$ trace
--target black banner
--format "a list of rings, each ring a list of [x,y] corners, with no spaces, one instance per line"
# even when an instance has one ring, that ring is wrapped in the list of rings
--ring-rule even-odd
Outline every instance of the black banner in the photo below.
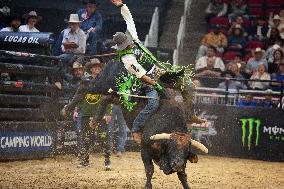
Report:
[[[54,43],[54,38],[52,34],[53,33],[34,32],[27,32],[29,33],[23,32],[0,32],[0,46],[2,47],[9,46],[23,46],[27,48],[30,47],[49,47],[49,45]]]
[[[276,161],[284,161],[284,121],[283,119],[284,111],[279,109],[268,109],[249,107],[236,107],[212,105],[203,105],[198,107],[201,110],[199,115],[207,120],[207,123],[193,125],[192,132],[193,137],[209,146],[209,150],[211,154],[218,155],[257,159]]]

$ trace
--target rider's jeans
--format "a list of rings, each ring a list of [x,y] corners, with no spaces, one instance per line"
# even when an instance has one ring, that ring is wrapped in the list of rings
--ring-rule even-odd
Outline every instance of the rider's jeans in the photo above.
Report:
[[[133,125],[132,132],[140,132],[143,127],[148,119],[151,115],[154,112],[158,109],[159,105],[159,97],[158,92],[154,89],[153,89],[145,94],[147,95],[145,96],[149,97],[153,97],[158,99],[148,99],[148,101],[145,107],[144,108],[138,115],[135,119]]]

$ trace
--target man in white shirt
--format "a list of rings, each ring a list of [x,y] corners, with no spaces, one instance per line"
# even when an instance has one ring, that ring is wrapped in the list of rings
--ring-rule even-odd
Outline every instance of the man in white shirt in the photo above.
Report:
[[[156,65],[157,60],[151,53],[148,49],[147,49],[140,43],[132,16],[127,6],[121,2],[123,0],[112,0],[113,4],[121,8],[121,13],[127,25],[127,29],[131,36],[130,37],[120,31],[115,34],[113,39],[116,44],[115,48],[116,48],[119,58],[120,62],[123,63],[128,72],[134,75],[138,78],[142,80],[147,87],[146,92],[146,96],[149,98],[145,107],[138,115],[135,119],[133,123],[132,133],[135,141],[139,144],[141,143],[141,132],[143,127],[150,116],[154,112],[158,109],[159,105],[159,97],[158,90],[159,92],[163,91],[163,87],[154,79],[157,74],[157,70],[159,69]]]
[[[69,27],[63,31],[63,36],[61,49],[64,54],[60,55],[60,58],[64,64],[65,69],[67,69],[67,65],[75,54],[85,54],[86,48],[86,36],[83,30],[81,28],[80,30],[80,25],[79,16],[76,14],[71,14],[70,16],[69,23]]]
[[[19,30],[21,31],[19,32],[39,32],[39,31],[35,26],[42,18],[40,15],[39,17],[35,11],[30,11],[27,15],[26,13],[23,17],[26,19],[26,23],[28,24],[20,26]]]
[[[7,22],[9,25],[9,27],[4,28],[0,31],[3,32],[19,32],[19,28],[21,24],[21,20],[22,20],[20,16],[16,15],[13,15],[9,17]]]

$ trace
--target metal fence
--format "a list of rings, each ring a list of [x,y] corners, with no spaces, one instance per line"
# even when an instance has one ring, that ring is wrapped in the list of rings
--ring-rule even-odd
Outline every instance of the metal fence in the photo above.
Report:
[[[208,79],[212,80],[225,81],[226,87],[225,89],[218,88],[202,87],[196,87],[195,97],[194,101],[196,102],[194,103],[206,104],[227,105],[236,106],[240,100],[244,99],[246,95],[252,95],[254,100],[258,101],[259,102],[265,99],[265,96],[271,96],[272,100],[275,104],[279,103],[280,108],[281,107],[283,106],[284,92],[284,82],[271,80],[251,80],[247,79],[225,78],[215,78],[201,77],[196,78],[199,79]],[[281,90],[279,91],[273,91],[272,89],[262,90],[258,90],[230,89],[229,86],[229,81],[236,81],[245,83],[254,81],[255,82],[267,82],[271,83],[272,82],[281,83]]]

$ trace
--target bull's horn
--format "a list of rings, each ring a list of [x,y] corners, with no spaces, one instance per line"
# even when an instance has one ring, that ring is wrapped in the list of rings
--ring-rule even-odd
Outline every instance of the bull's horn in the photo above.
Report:
[[[163,133],[161,134],[156,134],[150,137],[150,140],[163,140],[170,139],[171,138],[171,134]]]
[[[207,148],[201,143],[192,139],[191,140],[191,145],[200,150],[207,154],[208,152],[208,148]]]

